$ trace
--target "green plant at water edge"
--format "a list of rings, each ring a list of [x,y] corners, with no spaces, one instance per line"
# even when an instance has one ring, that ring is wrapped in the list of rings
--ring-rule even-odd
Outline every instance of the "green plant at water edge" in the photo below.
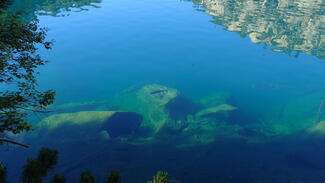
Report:
[[[65,177],[61,175],[57,174],[55,174],[52,179],[51,182],[52,183],[65,183],[66,181]]]
[[[6,183],[6,177],[7,171],[5,166],[0,162],[0,183]]]
[[[170,181],[168,179],[168,173],[166,172],[160,171],[159,170],[155,176],[153,176],[153,181],[149,181],[146,183],[170,183]]]
[[[39,27],[38,20],[27,21],[23,20],[22,12],[13,12],[5,9],[6,7],[4,1],[2,0],[0,11],[0,85],[4,86],[5,89],[0,91],[0,135],[9,132],[16,134],[31,130],[31,124],[27,119],[28,115],[47,112],[46,107],[54,102],[55,91],[51,90],[43,92],[37,90],[37,83],[36,79],[38,67],[43,65],[47,62],[41,58],[37,51],[40,45],[46,49],[51,49],[52,42],[45,41],[47,29]],[[4,142],[1,138],[0,142]]]
[[[95,183],[95,178],[92,174],[91,171],[87,170],[89,171],[85,171],[81,173],[80,178],[80,183]]]
[[[120,175],[119,171],[113,170],[112,170],[109,175],[107,182],[108,183],[121,183],[122,181],[122,177]]]
[[[50,149],[46,148],[42,148],[39,153],[37,159],[30,158],[27,160],[27,164],[23,167],[23,174],[21,179],[23,183],[41,183],[43,178],[47,175],[48,171],[52,170],[57,163],[58,159],[58,152],[55,150]]]

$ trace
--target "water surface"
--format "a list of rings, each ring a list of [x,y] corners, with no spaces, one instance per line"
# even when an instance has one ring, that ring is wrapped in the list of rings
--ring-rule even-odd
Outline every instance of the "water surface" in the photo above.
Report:
[[[50,61],[41,71],[39,79],[40,86],[45,89],[52,88],[58,92],[54,108],[63,109],[56,114],[94,110],[111,110],[134,111],[144,116],[144,123],[153,123],[146,114],[150,113],[134,101],[142,87],[155,84],[167,87],[170,91],[175,89],[189,100],[198,103],[209,96],[228,96],[226,102],[238,108],[240,112],[226,120],[220,120],[208,126],[193,123],[198,122],[187,116],[184,121],[191,121],[190,125],[197,125],[197,131],[190,127],[186,128],[178,134],[170,134],[142,136],[127,140],[108,142],[89,141],[81,135],[78,143],[60,145],[59,141],[35,142],[34,148],[29,151],[18,149],[13,150],[21,156],[21,160],[13,160],[13,156],[4,151],[7,163],[18,161],[15,165],[8,165],[11,180],[17,180],[18,170],[26,158],[26,154],[34,155],[40,145],[46,145],[59,148],[61,158],[56,170],[68,177],[68,182],[77,181],[81,170],[88,169],[93,171],[99,182],[105,181],[108,170],[115,169],[120,170],[125,182],[145,182],[158,170],[168,171],[171,178],[185,183],[212,182],[256,183],[261,182],[297,182],[315,183],[324,181],[325,160],[322,155],[324,151],[322,126],[317,124],[325,119],[321,103],[325,96],[325,71],[324,2],[320,0],[307,1],[296,0],[263,1],[197,0],[189,1],[167,0],[150,0],[54,1],[33,1],[27,8],[31,17],[38,17],[42,26],[49,28],[48,38],[56,40],[52,51],[41,51],[42,56]],[[183,111],[186,105],[179,105],[176,111]],[[79,154],[75,158],[71,158],[71,154]],[[191,135],[183,137],[189,130]],[[143,138],[153,139],[139,142]]]

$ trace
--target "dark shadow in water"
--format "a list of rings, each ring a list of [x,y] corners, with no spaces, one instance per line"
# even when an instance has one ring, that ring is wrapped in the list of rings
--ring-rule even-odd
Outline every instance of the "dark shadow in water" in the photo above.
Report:
[[[143,118],[142,116],[132,112],[127,112],[123,113],[115,113],[112,117],[107,120],[102,127],[102,129],[107,131],[110,135],[111,137],[115,137],[120,136],[131,134],[136,129],[138,129],[141,123]]]
[[[176,120],[185,120],[187,116],[187,115],[192,114],[192,115],[199,111],[203,107],[198,104],[193,103],[193,102],[182,95],[178,95],[178,96],[169,101],[165,106],[165,108],[169,113],[171,119]]]

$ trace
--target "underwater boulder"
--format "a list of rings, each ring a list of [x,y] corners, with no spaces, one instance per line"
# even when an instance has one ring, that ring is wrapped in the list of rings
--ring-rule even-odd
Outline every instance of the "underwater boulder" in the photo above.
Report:
[[[163,106],[167,104],[170,100],[180,95],[180,92],[177,90],[173,88],[168,88],[168,87],[156,84],[151,84],[143,87],[137,92],[137,96],[140,102],[142,103],[146,103],[150,105],[159,106]]]
[[[65,139],[77,139],[81,137],[84,139],[90,139],[97,138],[105,133],[106,138],[110,137],[127,136],[131,134],[136,131],[139,127],[142,121],[142,116],[134,112],[108,111],[83,111],[81,112],[71,113],[55,114],[49,117],[44,119],[39,127],[39,135],[50,138],[54,136],[61,137]]]
[[[315,124],[315,125],[310,128],[309,128],[306,130],[308,134],[318,135],[323,136],[325,135],[325,121],[322,121]]]
[[[60,105],[54,105],[49,107],[49,110],[53,111],[56,113],[70,113],[84,111],[114,111],[118,110],[118,106],[104,101],[105,102],[99,101],[85,101],[83,102],[75,102],[67,103]]]
[[[195,102],[201,105],[205,108],[207,108],[216,106],[227,103],[228,104],[232,104],[232,99],[229,93],[223,92],[218,92],[208,96],[204,97],[196,101]]]
[[[171,120],[175,120],[186,119],[187,115],[193,114],[198,111],[198,106],[184,96],[177,90],[173,88],[168,88],[168,87],[156,84],[150,84],[152,85],[147,85],[140,89],[137,93],[138,108],[138,112],[144,116],[144,120],[143,125],[148,127],[148,128],[152,129],[154,134],[158,132],[167,122]]]
[[[319,129],[322,125],[322,122],[315,126],[313,126],[315,122],[319,122],[325,120],[323,117],[324,109],[323,100],[324,102],[324,96],[323,92],[313,93],[314,94],[305,95],[293,98],[288,102],[284,103],[285,105],[277,114],[273,114],[269,119],[273,126],[275,131],[280,134],[280,133],[285,134],[289,134],[308,129],[311,131],[308,133],[319,131]],[[279,115],[278,120],[273,120],[275,115]],[[318,130],[315,129],[318,128]]]
[[[196,114],[197,117],[210,118],[216,118],[220,120],[224,120],[228,118],[229,118],[230,111],[231,112],[238,109],[238,108],[228,104],[223,104],[213,107],[206,108],[202,110],[197,113]]]
[[[194,102],[200,104],[204,109],[198,113],[209,113],[211,114],[202,115],[201,117],[209,117],[207,118],[213,119],[213,118],[217,120],[218,121],[227,121],[227,123],[232,124],[242,125],[243,124],[250,124],[257,123],[259,122],[257,118],[255,113],[251,113],[246,110],[245,106],[241,107],[239,107],[239,105],[236,101],[229,93],[225,92],[217,92],[209,96],[204,97]],[[215,110],[221,110],[217,112],[212,112]],[[196,117],[200,117],[198,114],[196,114]],[[222,108],[224,108],[223,111],[222,110],[221,112]],[[233,107],[236,106],[236,109]]]
[[[195,116],[198,118],[208,118],[216,120],[217,122],[224,121],[222,122],[227,122],[229,124],[243,125],[250,124],[254,124],[259,122],[254,115],[250,114],[243,110],[238,107],[228,104],[222,104],[217,106],[206,108],[198,112]]]

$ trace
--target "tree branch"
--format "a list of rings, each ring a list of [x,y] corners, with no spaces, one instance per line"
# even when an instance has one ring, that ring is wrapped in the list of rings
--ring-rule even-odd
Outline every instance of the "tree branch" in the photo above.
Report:
[[[6,142],[18,145],[22,146],[26,148],[29,148],[30,146],[26,144],[21,143],[10,139],[6,139],[0,138],[0,142]]]

